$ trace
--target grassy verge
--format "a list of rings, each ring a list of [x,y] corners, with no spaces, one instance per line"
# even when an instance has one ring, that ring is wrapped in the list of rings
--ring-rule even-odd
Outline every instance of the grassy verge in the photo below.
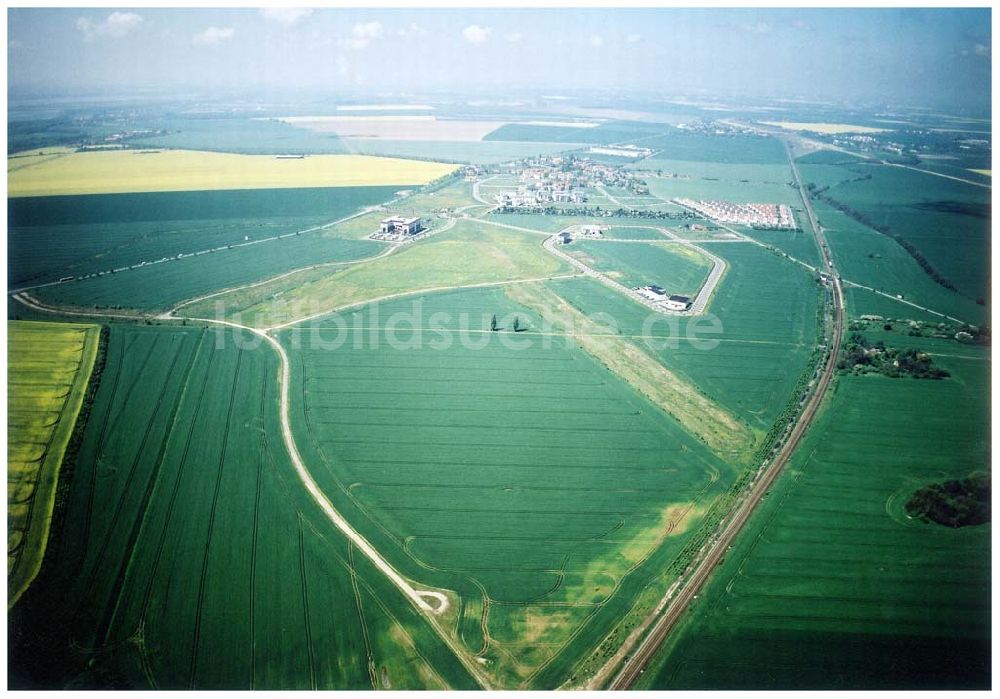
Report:
[[[753,443],[751,430],[700,392],[697,387],[683,380],[632,343],[622,338],[609,335],[607,329],[578,311],[563,299],[540,283],[530,283],[509,287],[506,291],[511,298],[533,309],[550,322],[564,329],[589,354],[598,359],[617,375],[674,418],[718,453],[728,456],[745,451]]]

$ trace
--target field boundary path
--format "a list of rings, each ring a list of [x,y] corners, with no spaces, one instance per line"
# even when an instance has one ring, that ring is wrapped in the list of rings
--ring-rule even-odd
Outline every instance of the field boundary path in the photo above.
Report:
[[[250,332],[269,343],[279,356],[280,416],[283,440],[298,477],[310,495],[327,517],[372,564],[388,578],[404,595],[417,610],[421,612],[456,656],[484,688],[490,688],[474,663],[469,659],[465,650],[456,644],[435,618],[445,612],[449,606],[448,598],[444,593],[434,590],[419,590],[413,587],[336,509],[316,482],[300,455],[290,424],[290,362],[283,346],[268,330],[259,329],[220,319],[188,318],[218,324]],[[428,599],[436,600],[436,605],[429,604]]]
[[[615,668],[620,668],[606,688],[615,690],[628,689],[638,679],[667,636],[719,564],[726,552],[797,447],[819,409],[835,372],[837,355],[842,341],[844,318],[843,292],[838,277],[831,273],[833,315],[827,350],[824,355],[821,374],[796,421],[786,429],[780,450],[768,465],[766,460],[756,475],[749,491],[725,522],[724,527],[705,544],[683,586],[672,585],[656,608],[628,638],[622,648],[591,679],[586,688],[594,689],[603,684]],[[787,141],[783,142],[826,269],[833,269],[823,232],[816,219]],[[632,648],[638,640],[639,644],[633,653]]]

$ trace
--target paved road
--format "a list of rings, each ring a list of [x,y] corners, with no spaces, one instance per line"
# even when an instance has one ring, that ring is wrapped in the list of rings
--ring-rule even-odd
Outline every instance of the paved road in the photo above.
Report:
[[[497,203],[486,200],[480,193],[480,185],[495,179],[499,175],[493,175],[483,180],[478,180],[473,183],[472,190],[472,197],[481,203],[491,207],[495,207]]]
[[[709,258],[713,262],[713,267],[704,283],[687,311],[680,312],[655,309],[662,313],[691,316],[703,314],[711,298],[728,267],[728,263],[723,259],[694,243],[681,238],[668,229],[660,227],[653,227],[670,241],[675,243],[684,244],[699,253]],[[649,226],[622,225],[618,228],[651,228]]]
[[[609,685],[609,689],[627,689],[637,680],[670,631],[708,579],[723,557],[804,436],[820,406],[834,374],[837,355],[842,341],[844,312],[842,291],[839,279],[833,274],[832,283],[833,319],[828,348],[822,372],[799,417],[788,431],[778,454],[769,464],[765,462],[745,498],[726,522],[721,532],[706,545],[684,585],[674,597],[670,598],[676,588],[672,588],[661,602],[662,614],[649,616],[644,623],[651,627],[636,650],[626,661]],[[832,269],[822,229],[816,219],[790,150],[788,149],[789,160],[826,267]]]

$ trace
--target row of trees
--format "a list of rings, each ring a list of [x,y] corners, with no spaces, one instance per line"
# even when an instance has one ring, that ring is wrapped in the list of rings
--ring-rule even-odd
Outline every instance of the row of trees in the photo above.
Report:
[[[810,183],[805,186],[812,197],[829,205],[865,226],[891,238],[912,256],[926,273],[937,283],[947,289],[958,292],[953,282],[938,271],[913,244],[900,235],[892,231],[888,225],[875,223],[868,215],[855,209],[824,194],[828,187],[818,188],[814,183]]]
[[[519,317],[515,316],[513,321],[512,328],[515,333],[519,332],[523,329],[520,324]],[[490,325],[490,330],[494,332],[503,329],[498,327],[497,322],[497,318],[495,314],[492,317]]]

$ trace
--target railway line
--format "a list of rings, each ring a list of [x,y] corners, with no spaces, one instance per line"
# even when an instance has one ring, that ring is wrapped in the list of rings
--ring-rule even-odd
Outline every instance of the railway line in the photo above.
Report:
[[[651,626],[634,652],[627,656],[619,671],[607,685],[608,689],[621,690],[630,688],[642,674],[649,662],[723,558],[725,554],[805,435],[821,405],[834,374],[837,355],[841,346],[844,324],[844,309],[841,282],[834,269],[824,235],[810,203],[787,140],[785,144],[793,173],[822,256],[824,266],[830,275],[833,307],[833,315],[822,373],[810,394],[797,421],[791,426],[780,450],[769,464],[765,464],[745,497],[717,536],[711,540],[696,563],[686,582],[672,599],[664,599],[652,620],[646,620]]]

